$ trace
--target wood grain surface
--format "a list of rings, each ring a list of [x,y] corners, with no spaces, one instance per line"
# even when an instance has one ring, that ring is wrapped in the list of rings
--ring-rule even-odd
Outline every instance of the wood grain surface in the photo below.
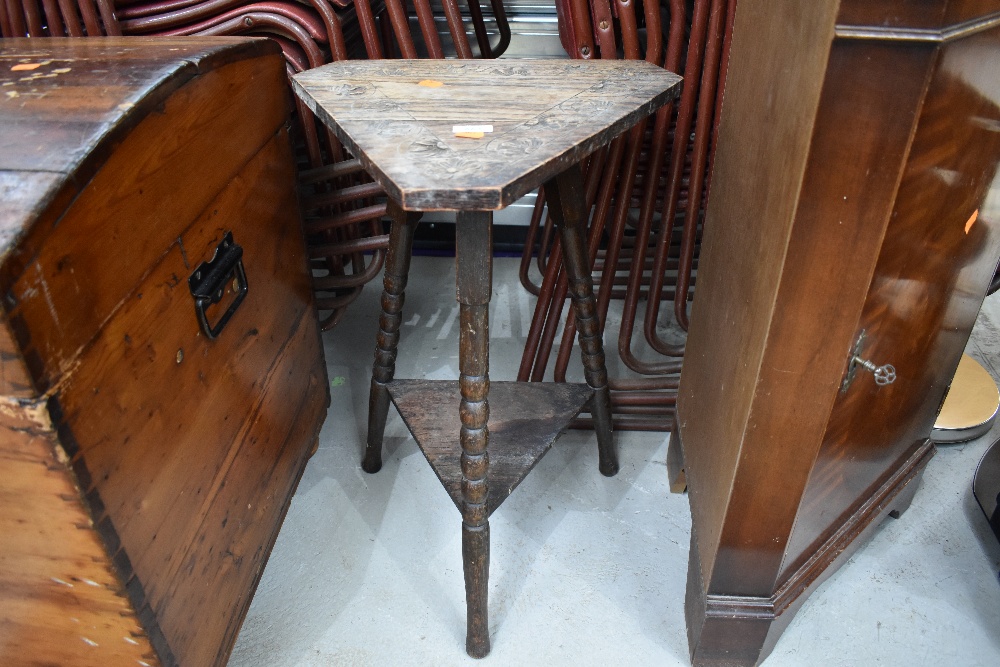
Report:
[[[295,191],[292,149],[286,126],[289,98],[280,48],[268,41],[213,38],[0,41],[0,77],[20,76],[0,91],[0,125],[0,186],[4,194],[0,267],[4,314],[0,340],[4,404],[22,421],[32,406],[46,416],[47,440],[56,463],[44,463],[44,472],[71,490],[50,503],[52,485],[39,466],[9,466],[16,479],[0,478],[0,499],[15,487],[31,505],[0,502],[0,526],[16,525],[13,551],[0,543],[0,585],[36,562],[80,569],[45,579],[20,579],[16,588],[0,590],[0,665],[96,664],[224,665],[325,414],[328,392]],[[202,332],[187,279],[201,262],[211,259],[228,231],[240,246],[250,292],[214,340]],[[92,588],[112,595],[94,602],[81,592]],[[85,622],[88,633],[68,627],[65,618]],[[40,651],[31,645],[47,632],[48,647]],[[79,535],[62,536],[69,520]],[[47,402],[25,400],[43,391]]]
[[[926,0],[842,0],[837,24],[874,28],[889,33],[893,32],[914,34],[914,31],[927,31],[925,37],[931,38],[969,27],[962,24],[988,21],[1000,12],[1000,0],[954,0],[930,2]]]
[[[770,315],[774,310],[807,159],[812,130],[821,94],[827,54],[808,45],[830,43],[837,1],[811,3],[808,7],[792,0],[779,3],[766,12],[752,0],[745,0],[738,15],[721,125],[698,277],[698,299],[694,302],[677,406],[693,520],[696,527],[701,563],[695,564],[710,580],[728,510],[746,511],[746,504],[733,498],[733,485],[744,455],[765,467],[771,459],[758,453],[773,442],[750,417],[769,334]],[[765,444],[749,447],[746,439],[752,425]],[[797,433],[789,433],[789,448],[798,445]],[[762,502],[758,510],[769,515],[773,509]],[[795,395],[804,400],[816,395],[811,391]],[[747,132],[750,117],[760,125]],[[795,67],[784,65],[793,58]]]
[[[441,60],[338,62],[301,73],[293,78],[293,89],[363,163],[366,169],[406,210],[495,210],[503,208],[676,97],[680,89],[680,77],[643,61],[558,61],[506,59],[495,63],[445,61]],[[494,128],[481,139],[455,137],[454,125],[489,124]],[[429,80],[443,85],[420,85]]]
[[[777,281],[767,343],[755,379],[757,393],[742,439],[743,455],[731,499],[753,495],[755,502],[733,502],[720,541],[714,586],[744,595],[769,594],[776,584],[803,490],[813,474],[813,464],[840,389],[849,351],[858,335],[857,324],[893,206],[901,165],[906,157],[933,49],[925,45],[889,45],[842,42],[830,53],[824,86],[811,135],[810,158],[801,183],[781,275]],[[780,475],[781,484],[759,485],[762,476]],[[880,84],[894,76],[893,94],[887,96]],[[832,171],[830,163],[854,166]]]
[[[690,648],[695,665],[755,664],[765,657],[810,592],[849,558],[881,521],[905,510],[934,448],[928,439],[936,412],[961,354],[998,259],[1000,219],[992,196],[1000,163],[1000,87],[994,74],[1000,59],[1000,28],[991,27],[992,15],[979,16],[970,31],[952,30],[946,18],[975,10],[994,11],[987,3],[910,2],[894,3],[768,3],[745,0],[738,9],[699,279],[678,398],[678,420],[694,521],[686,607]],[[865,370],[842,392],[842,384],[851,354],[862,330],[867,342],[860,356],[878,365],[893,363],[898,376],[893,384],[879,387]],[[871,22],[842,35],[844,19]]]
[[[922,100],[906,162],[895,171],[900,179],[885,236],[856,329],[866,331],[865,358],[896,366],[897,382],[878,388],[869,372],[858,377],[847,392],[837,393],[823,443],[813,467],[783,565],[786,576],[843,523],[843,519],[901,462],[925,444],[957,366],[1000,255],[1000,211],[994,201],[1000,162],[1000,79],[990,74],[1000,67],[1000,27],[943,46]],[[898,46],[887,52],[875,47],[865,48],[866,63],[882,62],[881,67],[898,75],[910,63],[922,61],[911,56],[904,59]],[[862,70],[859,54],[848,67],[855,73]]]
[[[500,506],[548,450],[559,435],[593,395],[593,391],[586,384],[494,382],[489,387],[490,414],[489,419],[489,455],[487,516]],[[461,397],[458,381],[394,380],[389,385],[390,395],[404,421],[455,504],[461,510],[462,500],[459,434],[459,408]]]
[[[168,42],[127,38],[60,38],[57,54],[45,40],[14,38],[0,40],[0,174],[27,171],[33,178],[32,193],[11,200],[0,176],[4,213],[0,218],[0,256],[3,260],[2,280],[5,288],[9,286],[8,254],[17,250],[13,243],[28,231],[24,223],[56,222],[39,217],[48,209],[63,210],[52,202],[64,187],[79,192],[124,137],[177,89],[198,75],[228,62],[276,51],[266,40],[214,40],[175,38]],[[13,68],[27,65],[38,65],[30,70]],[[61,180],[47,174],[62,174]]]
[[[310,332],[308,286],[301,250],[294,195],[285,168],[291,158],[285,133],[274,138],[179,239],[82,356],[79,369],[63,384],[60,400],[64,420],[78,446],[72,457],[85,491],[96,491],[134,574],[181,664],[212,664],[227,628],[201,622],[193,628],[188,609],[234,604],[230,596],[248,590],[261,569],[264,552],[254,551],[270,534],[252,540],[253,532],[274,530],[292,471],[271,472],[278,459],[289,455],[300,470],[310,439],[299,439],[285,455],[283,440],[266,447],[273,424],[297,424],[296,412],[312,404],[307,391],[323,391],[320,370],[298,367],[302,359],[318,359],[316,337],[289,341],[296,331]],[[250,292],[219,338],[209,342],[199,329],[185,278],[200,261],[210,258],[224,231],[235,227],[234,239],[243,246]],[[232,487],[253,506],[237,503],[219,525],[207,520],[231,494]],[[242,229],[243,219],[257,219],[264,223]],[[229,614],[210,614],[211,619],[228,620]],[[139,381],[148,387],[143,393],[134,390]],[[250,553],[240,552],[242,544],[253,545]],[[315,413],[301,424],[317,423]],[[234,571],[220,581],[220,572]],[[298,351],[286,358],[285,349]]]
[[[4,396],[20,398],[30,398],[35,397],[39,394],[35,389],[30,375],[18,344],[14,339],[10,324],[4,313],[0,317],[0,396]]]
[[[78,665],[82,667],[105,667],[109,665],[156,665],[160,663],[125,594],[123,586],[105,554],[79,489],[74,485],[66,463],[59,458],[60,447],[43,402],[34,402],[27,410],[25,403],[0,397],[0,569],[0,663],[11,666]]]
[[[64,169],[64,178],[75,183],[89,175],[80,171],[81,152],[105,158],[85,189],[49,225],[37,221],[20,230],[16,245],[1,257],[0,283],[26,359],[40,391],[54,384],[152,264],[176,238],[176,220],[191,221],[278,128],[287,116],[286,99],[267,93],[283,84],[285,73],[279,60],[264,68],[255,60],[238,60],[193,78],[199,67],[183,61],[164,72],[143,70],[141,58],[137,70],[118,76],[101,76],[101,68],[113,70],[110,56],[75,66],[82,72],[79,85],[59,85],[59,76],[72,77],[74,61],[60,62],[71,70],[52,78],[13,86],[25,103],[14,108],[1,107],[0,142],[12,157],[36,152],[32,158],[7,157],[4,162],[30,170]],[[164,101],[158,87],[151,102],[142,102],[152,84],[141,76],[167,76],[167,89],[188,79],[190,83]],[[76,118],[73,100],[94,98],[96,111],[83,104],[81,128],[65,122],[65,117]],[[259,120],[237,135],[228,130],[250,115]],[[111,129],[112,110],[123,115],[124,129]],[[105,49],[123,60],[132,54],[110,46]],[[221,89],[228,104],[216,109]],[[174,73],[178,66],[190,70],[185,78]],[[23,59],[23,50],[15,49],[13,59]],[[132,114],[133,106],[141,106],[145,114]],[[103,253],[93,253],[94,246],[108,249]],[[212,54],[203,43],[201,53]]]
[[[13,38],[0,41],[0,294],[8,295],[14,282],[23,276],[49,238],[69,207],[126,137],[154,111],[150,134],[139,141],[146,146],[147,161],[155,161],[162,144],[149,138],[171,133],[162,126],[162,105],[176,89],[214,67],[276,50],[264,40],[173,39],[169,42],[115,38],[59,39],[56,50],[45,40]],[[0,395],[33,397],[50,385],[68,356],[95,332],[93,323],[78,322],[67,341],[45,343],[46,357],[37,351],[45,333],[37,331],[32,342],[21,315],[3,316],[4,333],[0,337]],[[105,175],[98,189],[110,188],[112,193],[100,195],[102,229],[74,230],[72,237],[106,233],[109,246],[131,225],[149,216],[133,210],[116,208],[123,195],[143,179],[169,188],[183,184],[164,182],[159,173],[144,174],[128,159],[120,160],[126,165]],[[120,292],[88,289],[88,300],[78,300],[85,318],[105,318]],[[91,278],[78,265],[62,271],[72,279],[69,294],[78,295]],[[115,258],[129,270],[141,269],[150,259],[120,252]],[[56,335],[67,322],[49,323],[48,335]],[[169,218],[177,212],[165,198],[160,203]],[[36,287],[28,287],[44,300],[44,292]],[[105,299],[112,304],[94,304],[92,299]],[[196,161],[207,164],[202,151]],[[5,310],[12,308],[8,298]]]

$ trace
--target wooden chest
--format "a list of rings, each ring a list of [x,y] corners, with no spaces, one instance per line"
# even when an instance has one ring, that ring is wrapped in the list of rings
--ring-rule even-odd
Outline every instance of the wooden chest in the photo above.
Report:
[[[291,151],[286,126],[290,106],[283,60],[276,45],[261,39],[96,39],[0,40],[0,449],[0,665],[224,665],[328,406],[328,392],[295,196]]]

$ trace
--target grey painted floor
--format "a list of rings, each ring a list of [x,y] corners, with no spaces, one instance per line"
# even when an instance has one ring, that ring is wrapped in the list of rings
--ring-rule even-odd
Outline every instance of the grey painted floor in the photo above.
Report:
[[[325,337],[332,401],[319,449],[307,467],[233,652],[230,667],[341,665],[688,665],[683,605],[690,517],[686,496],[669,494],[665,466],[667,435],[660,433],[618,433],[621,473],[611,480],[599,475],[592,433],[569,431],[491,520],[490,628],[494,651],[480,663],[464,656],[465,610],[458,513],[393,410],[387,427],[385,465],[379,475],[366,475],[359,467],[379,290],[369,286],[341,325]],[[1000,549],[971,493],[972,474],[987,445],[1000,436],[999,427],[977,442],[941,447],[928,467],[913,504],[900,520],[889,520],[863,548],[807,601],[765,663],[770,667],[807,665],[1000,665]],[[414,258],[397,376],[453,379],[458,372],[452,260],[447,259]],[[514,379],[531,303],[516,283],[516,260],[500,260],[496,264],[491,338],[492,379]],[[1000,294],[988,299],[967,351],[1000,380]]]

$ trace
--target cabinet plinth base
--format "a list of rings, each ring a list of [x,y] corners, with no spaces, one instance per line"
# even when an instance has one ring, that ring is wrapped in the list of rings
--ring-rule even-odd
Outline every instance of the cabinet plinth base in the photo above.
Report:
[[[758,664],[768,656],[782,633],[809,595],[851,557],[856,550],[870,538],[881,522],[890,517],[897,518],[908,508],[917,488],[924,469],[936,450],[929,440],[918,445],[867,499],[842,524],[825,542],[817,546],[811,556],[800,566],[768,597],[755,597],[708,591],[709,586],[703,577],[696,528],[692,529],[685,607],[689,646],[693,664],[697,667],[750,667]]]

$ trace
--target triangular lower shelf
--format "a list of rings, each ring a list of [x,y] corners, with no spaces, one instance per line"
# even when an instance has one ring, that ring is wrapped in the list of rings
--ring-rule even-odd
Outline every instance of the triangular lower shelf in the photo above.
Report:
[[[488,515],[500,506],[551,446],[555,440],[592,397],[592,389],[584,384],[504,382],[491,382],[489,396],[490,413],[489,426]],[[388,386],[393,402],[428,461],[460,511],[462,506],[459,430],[461,425],[459,418],[460,391],[458,381],[413,380],[394,380]]]

